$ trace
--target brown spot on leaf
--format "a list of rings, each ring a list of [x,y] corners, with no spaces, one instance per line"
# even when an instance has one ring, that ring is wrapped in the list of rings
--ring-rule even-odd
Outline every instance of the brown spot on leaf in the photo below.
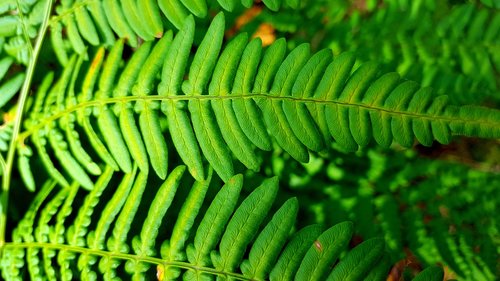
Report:
[[[320,252],[324,250],[323,249],[322,245],[320,241],[316,240],[315,242],[314,240],[314,244],[315,248]]]

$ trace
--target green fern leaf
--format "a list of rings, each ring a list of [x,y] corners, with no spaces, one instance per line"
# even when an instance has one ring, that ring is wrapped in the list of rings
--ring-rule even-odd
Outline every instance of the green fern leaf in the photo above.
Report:
[[[271,269],[271,265],[275,263],[279,253],[278,249],[281,250],[285,243],[292,226],[296,218],[298,210],[298,202],[295,198],[287,200],[283,205],[275,214],[269,223],[262,231],[256,239],[249,253],[249,257],[248,261],[244,261],[241,266],[241,269],[244,275],[254,279],[264,279],[269,273]]]
[[[23,73],[19,73],[5,82],[2,81],[2,84],[0,84],[0,91],[2,94],[0,98],[0,108],[4,106],[7,102],[11,100],[14,95],[18,92],[21,87],[23,82],[24,82],[25,76]],[[3,77],[0,72],[0,82]]]
[[[106,206],[102,212],[101,218],[98,223],[94,231],[90,231],[87,237],[87,244],[89,249],[96,250],[101,250],[105,249],[105,243],[106,235],[114,219],[122,207],[128,195],[133,184],[133,181],[136,175],[137,169],[135,166],[131,173],[125,175],[119,185],[115,192],[115,194]],[[95,275],[95,273],[88,267],[97,263],[97,257],[87,253],[81,255],[78,260],[78,265],[82,272],[82,275]]]
[[[209,172],[208,179],[202,182],[195,182],[192,187],[190,192],[179,213],[179,215],[172,232],[171,239],[165,241],[162,245],[162,257],[168,260],[179,261],[187,260],[186,254],[184,252],[185,244],[189,237],[190,231],[194,224],[194,221],[199,212],[208,189],[212,174],[212,171]]]
[[[301,263],[299,268],[295,277],[300,280],[324,280],[327,276],[330,265],[334,263],[338,258],[342,250],[345,249],[353,233],[353,223],[345,222],[336,225],[327,230],[314,241],[313,246],[310,247]]]
[[[204,178],[202,159],[200,153],[200,149],[191,124],[185,108],[186,106],[184,101],[165,100],[161,104],[162,112],[167,116],[171,116],[168,120],[171,135],[179,155],[184,162],[195,179],[202,181]],[[158,87],[158,94],[171,96],[180,94],[183,77],[189,56],[190,49],[193,41],[194,31],[194,21],[193,17],[189,17],[185,22],[184,26],[175,37],[172,43],[166,59],[172,63],[164,64],[162,75],[162,81]]]
[[[75,128],[75,124],[76,118],[75,114],[70,114],[70,115],[61,117],[60,121],[60,125],[61,129],[65,132],[65,137],[67,138],[69,146],[71,152],[74,156],[77,161],[81,164],[83,168],[93,175],[100,175],[101,171],[100,167],[92,160],[90,156],[85,149],[84,149],[80,140],[80,134]],[[83,56],[79,56],[78,60],[77,60],[67,92],[65,105],[61,104],[60,107],[70,107],[76,104],[75,91],[75,86],[81,66],[83,62]]]
[[[373,238],[362,243],[349,252],[339,263],[329,275],[327,280],[358,280],[364,277],[370,271],[383,255],[384,243],[382,238]]]
[[[207,5],[206,0],[181,0],[183,5],[192,13],[196,16],[200,18],[202,18],[206,17],[207,13]]]
[[[217,0],[217,1],[221,7],[225,10],[230,12],[233,11],[237,4],[235,0]]]
[[[62,24],[66,27],[68,39],[74,51],[78,54],[83,54],[86,49],[82,36],[79,31],[77,23],[74,17],[62,17]],[[64,13],[71,8],[65,5],[59,6],[56,10],[60,15]],[[62,33],[62,28],[60,30]]]
[[[139,120],[139,124],[152,166],[159,177],[163,179],[167,176],[168,149],[160,128],[158,112],[157,113],[158,104],[154,102],[138,102],[136,105],[136,111],[140,112]],[[137,82],[132,91],[133,95],[140,96],[147,95],[152,89],[153,82],[155,77],[162,66],[161,59],[165,56],[172,39],[171,31],[169,32],[157,43],[144,63],[150,67],[144,68],[140,71]]]
[[[69,187],[62,189],[51,199],[40,213],[37,226],[34,231],[36,241],[39,242],[45,243],[49,242],[49,234],[51,228],[49,223],[53,217],[57,212],[59,208],[63,203],[64,199],[68,196],[69,192]],[[51,258],[55,256],[55,251],[50,249],[44,248],[46,249],[42,249],[43,270],[46,276],[50,280],[54,280],[56,275],[55,269],[51,267]]]
[[[320,151],[324,148],[323,140],[315,123],[314,120],[304,104],[295,103],[291,101],[285,100],[283,103],[283,108],[288,121],[289,120],[293,133],[310,149],[314,151]],[[309,98],[313,96],[313,90],[317,87],[320,78],[332,56],[331,51],[327,50],[323,50],[312,56],[304,66],[298,75],[291,92],[291,96],[298,98]]]
[[[433,266],[434,267],[429,267],[424,270],[417,275],[413,280],[414,281],[425,281],[442,280],[444,276],[444,273],[442,268],[441,267]]]
[[[62,65],[66,65],[68,61],[68,55],[66,51],[65,43],[63,37],[62,31],[63,27],[61,23],[59,22],[55,22],[50,24],[51,31],[50,35],[51,43],[54,48],[54,50],[55,54],[58,59],[58,60]]]
[[[104,11],[109,24],[113,31],[116,32],[119,37],[127,39],[131,46],[136,47],[138,43],[137,37],[128,23],[125,19],[122,8],[120,4],[117,0],[103,0],[102,4],[102,8]]]
[[[40,190],[30,206],[24,217],[22,221],[19,222],[19,232],[22,237],[24,242],[31,243],[36,241],[34,233],[34,225],[36,218],[37,212],[44,202],[49,196],[51,192],[52,192],[56,185],[55,181],[47,181]],[[29,269],[30,277],[32,280],[36,280],[43,272],[40,263],[41,261],[39,255],[40,249],[32,248],[26,250],[26,257],[27,265]]]
[[[158,0],[158,4],[160,8],[167,18],[173,25],[179,29],[182,29],[183,25],[185,19],[189,17],[189,12],[185,6],[181,2],[181,0]]]
[[[148,215],[145,220],[139,237],[135,237],[132,241],[132,245],[135,253],[140,256],[152,256],[155,254],[154,247],[156,236],[158,235],[159,225],[162,217],[163,217],[170,206],[173,200],[183,174],[185,170],[185,166],[177,166],[171,173],[159,189],[151,205]],[[129,270],[134,272],[135,275],[139,272],[143,272],[147,267],[143,265],[138,267],[139,263],[133,263],[133,265],[129,264]],[[132,267],[136,267],[133,270]]]
[[[234,111],[233,110],[231,101],[227,100],[212,100],[211,102],[217,122],[220,126],[222,135],[230,150],[234,152],[235,156],[248,168],[254,170],[258,170],[260,166],[260,162],[255,153],[250,141],[240,127]],[[215,96],[225,96],[229,94],[231,90],[231,85],[239,60],[239,56],[246,45],[248,37],[246,34],[242,34],[231,41],[223,52],[215,68],[211,83],[209,87],[209,94]]]
[[[129,193],[134,182],[133,181],[135,178],[137,169],[133,169],[131,173],[125,175],[119,185],[115,192],[115,196],[109,201],[102,213],[102,218],[97,224],[95,232],[90,232],[88,236],[88,245],[93,249],[102,249],[104,248],[106,233],[109,229],[114,218],[118,213],[125,202],[126,198]]]
[[[107,186],[113,174],[113,170],[108,166],[95,184],[95,188],[91,191],[80,209],[74,223],[69,228],[66,233],[68,244],[78,246],[85,246],[87,242],[85,238],[88,232],[88,229],[91,222],[91,217],[97,204],[98,204],[104,190]],[[61,269],[61,275],[64,280],[72,280],[73,275],[70,269],[69,270],[71,260],[76,259],[76,254],[63,250],[59,252],[58,259]],[[83,265],[80,265],[80,269],[82,269]]]
[[[268,8],[273,11],[278,11],[280,7],[282,0],[263,0],[263,1]]]
[[[271,140],[263,121],[260,117],[261,112],[257,107],[253,99],[233,99],[233,108],[235,112],[241,112],[246,114],[236,114],[236,117],[242,130],[252,142],[254,145],[263,150],[271,151]],[[259,61],[253,58],[261,56],[262,48],[261,42],[258,38],[251,41],[246,47],[241,57],[241,61],[236,72],[236,76],[234,80],[232,91],[233,95],[247,95],[251,94],[254,79],[258,69]]]
[[[60,244],[64,243],[65,239],[64,235],[66,230],[64,226],[66,218],[71,214],[72,210],[72,206],[75,198],[79,189],[78,184],[72,184],[69,189],[70,189],[68,196],[66,198],[64,203],[61,208],[58,212],[55,226],[51,229],[50,242],[54,244]],[[60,267],[60,271],[61,279],[66,280],[71,280],[72,274],[68,267],[69,267],[65,260],[67,253],[63,251],[57,256]],[[74,257],[74,255],[70,255],[70,258]],[[55,254],[55,250],[51,252]]]
[[[383,280],[386,278],[391,267],[391,264],[390,259],[387,253],[385,253],[382,258],[378,262],[377,260],[375,266],[373,266],[369,274],[364,277],[367,281]]]
[[[293,279],[299,268],[300,264],[306,253],[309,249],[310,245],[314,244],[315,239],[319,237],[321,233],[321,227],[318,225],[312,225],[302,229],[296,233],[294,235],[280,256],[270,274],[270,280],[274,281],[277,280],[288,280]]]
[[[125,18],[134,32],[136,34],[147,41],[153,40],[154,36],[154,30],[150,30],[148,22],[152,18],[141,18],[145,15],[140,15],[139,11],[145,8],[140,9],[137,2],[133,0],[124,0],[120,1],[123,11]],[[141,6],[145,5],[140,5]]]
[[[138,5],[138,12],[142,19],[144,19],[147,26],[147,30],[155,36],[153,37],[160,38],[163,36],[163,25],[162,18],[160,14],[160,10],[157,4],[157,1],[151,0],[143,1]]]
[[[107,241],[107,245],[110,250],[116,252],[121,252],[125,253],[128,252],[128,246],[126,246],[125,241],[132,222],[134,216],[137,211],[140,201],[138,200],[142,195],[146,186],[147,180],[147,175],[141,172],[139,172],[136,178],[133,186],[129,196],[126,201],[124,206],[115,224],[113,231],[112,237]]]
[[[286,52],[284,40],[277,40],[266,52],[261,62],[261,66],[255,79],[254,92],[272,92],[272,94],[281,96],[288,91],[281,88],[284,87],[291,89],[293,80],[286,77],[288,71],[291,71],[291,76],[296,76],[302,64],[294,65],[294,56],[291,56],[282,63],[282,67],[278,68]],[[270,102],[260,98],[257,102],[263,112],[266,125],[271,134],[276,138],[277,143],[296,159],[302,162],[308,162],[309,156],[306,147],[301,143],[293,133],[288,122],[282,108],[282,104],[280,100],[271,100]],[[272,80],[276,78],[276,84],[274,84],[270,90]],[[300,55],[301,52],[295,52],[295,55]]]
[[[97,31],[103,38],[103,43],[107,46],[112,46],[115,42],[115,38],[112,29],[105,12],[104,5],[104,1],[102,2],[97,2],[89,3],[87,7],[91,15],[95,22]],[[125,36],[120,36],[120,38],[125,38]]]
[[[78,122],[83,128],[92,146],[101,159],[115,170],[119,169],[118,165],[95,131],[90,122],[89,116],[92,114],[88,109],[77,110],[77,118]],[[91,64],[90,68],[85,77],[82,86],[82,90],[78,97],[78,102],[84,102],[92,99],[92,93],[102,65],[104,57],[104,49],[100,48]]]
[[[230,151],[224,141],[216,121],[208,100],[189,100],[188,105],[191,116],[194,130],[202,151],[205,156],[214,169],[226,182],[234,173]],[[224,16],[221,12],[214,19],[208,30],[205,38],[201,44],[193,60],[189,73],[189,80],[185,81],[181,88],[186,95],[199,95],[204,93],[210,76],[209,75],[214,69],[217,57],[221,48],[223,36],[224,22],[225,24]]]
[[[104,106],[95,110],[94,113],[97,117],[97,123],[100,131],[103,136],[104,140],[116,162],[125,173],[131,172],[132,164],[128,150],[122,135],[119,129],[118,122],[108,106]],[[114,46],[104,63],[101,76],[99,81],[98,92],[96,93],[96,97],[100,96],[105,98],[110,96],[111,88],[114,82],[116,74],[120,65],[121,58],[123,50],[123,41],[119,40]]]
[[[120,128],[125,142],[130,149],[130,155],[137,164],[141,171],[148,173],[149,169],[149,163],[145,146],[134,117],[134,113],[131,104],[123,103],[117,103],[114,107],[114,111],[119,117]],[[146,60],[152,46],[152,42],[145,42],[134,54],[129,61],[124,69],[122,74],[119,79],[118,84],[113,92],[113,97],[123,97],[129,95],[132,90],[133,84],[136,80],[139,74],[141,67]]]
[[[269,210],[275,198],[278,189],[277,178],[273,178],[264,181],[255,191],[242,202],[240,206],[235,212],[228,224],[227,228],[222,237],[220,243],[219,252],[212,252],[211,256],[216,269],[227,271],[233,271],[240,262],[247,246],[256,234],[255,231],[262,222],[266,214]]]
[[[197,265],[203,266],[211,264],[209,255],[216,245],[222,236],[223,229],[213,226],[222,225],[226,225],[236,206],[243,183],[243,175],[235,175],[223,186],[212,202],[205,215],[198,227],[194,240],[194,245],[189,245],[187,249],[187,256],[189,261]]]
[[[3,37],[7,37],[15,35],[18,23],[18,19],[14,16],[5,16],[1,18],[0,19],[0,31],[1,29],[0,36]]]
[[[0,235],[2,277],[11,280],[43,280],[150,279],[155,266],[160,279],[211,280],[326,280],[373,280],[385,278],[390,263],[403,257],[393,254],[406,240],[417,257],[432,265],[442,260],[461,277],[493,280],[495,264],[492,239],[473,244],[474,235],[446,236],[447,226],[436,219],[440,216],[455,220],[438,204],[430,205],[424,214],[418,204],[421,197],[435,195],[424,188],[416,194],[402,191],[398,198],[415,202],[402,212],[412,236],[404,237],[388,223],[398,225],[397,204],[386,193],[375,195],[370,185],[380,179],[380,170],[370,170],[368,181],[363,181],[355,207],[364,237],[372,237],[376,230],[366,226],[375,219],[387,222],[381,225],[390,253],[384,253],[384,241],[375,237],[345,252],[354,231],[351,222],[339,223],[322,233],[320,226],[307,227],[289,238],[298,212],[297,199],[289,199],[277,211],[268,214],[277,195],[277,177],[267,179],[239,204],[243,181],[242,170],[249,167],[252,178],[263,167],[261,150],[283,150],[300,162],[316,161],[305,167],[308,181],[318,161],[314,153],[327,154],[331,148],[347,152],[372,145],[413,147],[416,140],[425,146],[450,143],[455,136],[500,138],[500,114],[497,109],[455,104],[454,95],[439,95],[393,73],[380,75],[377,63],[356,61],[351,52],[333,56],[330,49],[312,53],[308,44],[297,44],[297,39],[278,39],[264,51],[260,38],[248,42],[248,34],[237,35],[226,43],[225,14],[208,14],[219,4],[223,9],[234,10],[255,5],[251,0],[181,0],[161,1],[147,0],[59,1],[52,11],[52,1],[6,0],[0,5],[0,106],[11,106],[11,98],[23,87],[17,116],[29,115],[26,121],[7,121],[0,131],[0,152],[9,149],[7,161],[0,155],[1,173],[10,173],[13,151],[17,148],[19,172],[30,191],[47,176],[51,179],[41,189],[8,243]],[[375,11],[376,1],[367,1],[367,13],[354,7],[325,16],[334,22],[348,18],[356,36],[366,37],[356,24],[366,18],[401,19],[391,14],[410,9],[410,21],[390,33],[405,60],[397,69],[406,76],[414,69],[427,72],[421,80],[424,85],[437,77],[449,80],[437,67],[417,65],[418,59],[443,64],[421,45],[430,24],[420,19],[414,37],[406,35],[423,9],[436,10],[435,4],[399,1]],[[445,40],[469,40],[475,45],[494,46],[500,17],[490,15],[489,8],[445,3],[452,13],[434,29]],[[447,52],[456,49],[455,68],[467,75],[483,75],[471,88],[483,90],[481,83],[495,86],[494,67],[499,58],[487,50],[449,41],[442,43]],[[41,65],[32,71],[44,39],[46,23],[50,25],[51,47],[63,67]],[[263,0],[263,5],[276,12],[283,5],[296,9],[302,5],[298,0]],[[6,208],[11,174],[5,174],[2,226],[11,209]],[[415,279],[442,279],[443,269],[431,267]],[[428,178],[404,175],[386,187],[392,191],[402,181],[413,183]],[[198,34],[195,17],[208,17],[211,24],[205,34]],[[308,16],[333,4],[312,4],[299,12]],[[291,20],[273,13],[277,18],[273,27],[281,33],[280,20]],[[474,218],[491,206],[475,209],[467,215]],[[27,97],[31,81],[43,83],[33,88],[33,97]],[[364,205],[373,199],[379,216]],[[272,14],[265,10],[252,23],[256,23]],[[380,48],[394,56],[390,42]],[[185,164],[169,170],[169,162]],[[225,184],[219,192],[215,190],[221,179]],[[262,6],[256,5],[252,11],[260,14]],[[194,178],[184,178],[186,167]],[[297,177],[295,169],[283,175]],[[40,165],[48,174],[37,175]],[[168,29],[173,25],[180,30],[175,34]],[[342,44],[332,43],[336,54]],[[344,157],[327,165],[338,165]],[[311,205],[314,212],[324,206]],[[26,78],[23,64],[29,64]],[[38,171],[34,178],[30,165]],[[33,77],[48,71],[46,77]],[[156,174],[149,175],[150,165]],[[191,232],[199,220],[196,233]],[[12,137],[12,148],[6,147]]]
[[[77,24],[82,35],[91,45],[98,45],[99,43],[99,36],[98,36],[96,28],[88,12],[85,7],[77,7],[74,12],[75,13],[75,17],[76,23]]]

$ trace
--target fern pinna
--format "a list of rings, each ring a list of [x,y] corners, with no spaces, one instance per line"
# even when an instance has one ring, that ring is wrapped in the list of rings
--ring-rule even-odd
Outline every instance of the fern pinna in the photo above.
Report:
[[[166,122],[173,145],[194,178],[204,180],[203,163],[205,158],[220,177],[225,181],[235,174],[233,157],[250,169],[259,170],[261,160],[256,150],[272,150],[272,136],[276,143],[298,161],[308,162],[309,151],[320,152],[327,150],[332,140],[349,152],[373,141],[386,148],[394,142],[406,147],[413,146],[415,137],[423,145],[431,145],[434,140],[447,144],[453,135],[461,135],[496,138],[500,133],[498,110],[479,107],[447,105],[448,96],[433,96],[430,88],[421,88],[414,82],[401,80],[397,73],[379,75],[376,64],[366,63],[354,69],[355,59],[349,52],[335,57],[327,49],[310,56],[308,44],[300,45],[287,55],[285,39],[278,40],[263,52],[258,38],[247,43],[247,35],[243,34],[232,39],[221,52],[224,30],[224,14],[219,14],[213,21],[190,63],[189,59],[195,31],[194,19],[190,16],[175,37],[168,31],[156,44],[151,41],[142,44],[122,69],[124,42],[118,40],[106,58],[105,49],[99,49],[88,67],[82,57],[72,56],[59,79],[50,87],[52,75],[48,75],[37,93],[26,130],[21,135],[19,148],[20,160],[32,153],[24,140],[30,136],[48,172],[61,185],[68,186],[67,175],[88,189],[92,189],[92,181],[88,174],[98,175],[100,161],[127,173],[131,171],[132,163],[136,161],[140,170],[147,172],[150,165],[160,178],[165,178],[168,159],[167,143],[163,135],[162,122]],[[94,159],[80,146],[83,132],[101,160]],[[47,144],[67,174],[63,175],[55,165],[47,149]],[[21,168],[26,184],[34,185],[25,163]],[[81,86],[76,83],[84,75]]]
[[[185,176],[185,166],[175,167],[159,187],[155,184],[155,180],[134,166],[131,172],[123,176],[115,174],[108,165],[96,182],[94,189],[89,193],[82,191],[76,183],[59,189],[53,180],[46,182],[13,235],[13,241],[4,246],[4,257],[2,263],[2,276],[9,280],[25,280],[29,276],[33,281],[45,276],[52,280],[93,280],[97,279],[114,280],[124,274],[133,280],[151,280],[156,277],[160,280],[212,280],[216,277],[223,280],[378,280],[387,272],[389,264],[384,261],[384,241],[379,238],[366,240],[343,256],[335,267],[331,267],[348,245],[353,233],[353,225],[349,222],[343,222],[325,230],[318,225],[307,226],[288,238],[290,231],[294,226],[298,208],[297,198],[288,199],[269,216],[278,188],[277,178],[266,179],[243,200],[239,200],[243,184],[243,175],[236,175],[229,179],[213,199],[207,201],[205,197],[210,187],[211,172],[207,173],[207,180],[193,182]],[[427,280],[442,280],[442,269],[440,273]],[[164,220],[169,211],[173,213],[175,220]],[[141,224],[140,231],[134,231],[133,224]],[[83,200],[78,199],[79,195],[85,195]]]

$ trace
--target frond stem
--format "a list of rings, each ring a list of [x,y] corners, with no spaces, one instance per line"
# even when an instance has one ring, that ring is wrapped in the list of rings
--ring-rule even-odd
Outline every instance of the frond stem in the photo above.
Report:
[[[24,38],[28,43],[32,40],[29,38],[28,31],[27,33],[25,22],[24,15],[21,11],[21,5],[19,0],[16,0],[16,2],[17,10],[19,11],[18,15],[20,19],[22,24],[21,24]],[[27,57],[31,58],[33,55],[34,50],[31,44],[27,44],[28,46],[29,56]]]
[[[63,250],[83,254],[104,257],[111,259],[132,260],[138,262],[142,262],[159,265],[162,265],[166,267],[172,267],[190,270],[233,278],[237,280],[241,280],[250,281],[251,279],[240,274],[220,271],[212,268],[197,266],[187,262],[169,261],[159,258],[116,252],[111,252],[104,250],[94,249],[62,244],[56,244],[37,242],[25,242],[21,243],[9,242],[4,244],[4,249],[15,248],[35,248],[42,249]]]
[[[17,105],[16,115],[13,128],[12,137],[7,155],[3,178],[2,179],[2,192],[0,200],[0,259],[3,252],[2,250],[5,243],[5,239],[7,216],[9,193],[11,177],[10,173],[12,169],[16,148],[17,141],[21,127],[23,111],[29,92],[37,60],[47,29],[53,3],[53,0],[48,0],[45,9],[44,16],[36,42],[35,47],[32,54],[26,71],[27,75],[20,93]]]

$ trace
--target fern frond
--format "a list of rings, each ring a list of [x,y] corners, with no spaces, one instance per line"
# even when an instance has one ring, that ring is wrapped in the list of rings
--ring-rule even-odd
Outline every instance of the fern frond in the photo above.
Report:
[[[206,211],[200,208],[205,197],[209,182],[195,182],[188,195],[177,194],[178,187],[183,184],[184,166],[178,166],[172,170],[159,188],[140,171],[134,180],[135,171],[119,179],[110,167],[106,167],[90,193],[86,194],[83,201],[75,200],[81,191],[76,182],[58,192],[51,201],[45,202],[53,191],[54,182],[46,184],[36,199],[17,230],[14,241],[5,245],[3,254],[17,261],[3,258],[2,273],[5,278],[15,280],[14,274],[22,274],[19,270],[27,259],[30,265],[27,269],[33,278],[38,278],[43,270],[48,277],[69,280],[76,278],[93,279],[102,273],[106,281],[121,274],[134,279],[144,279],[150,274],[148,269],[156,265],[163,273],[163,280],[176,280],[183,275],[184,280],[200,280],[217,276],[239,280],[268,279],[271,272],[270,280],[283,280],[280,272],[286,272],[286,276],[318,276],[308,280],[319,280],[331,272],[331,266],[348,244],[352,234],[352,223],[341,223],[321,233],[320,227],[312,226],[300,231],[290,240],[288,236],[295,223],[298,207],[296,198],[288,199],[274,214],[262,229],[259,225],[265,220],[275,198],[279,183],[276,178],[267,179],[240,203],[236,203],[244,180],[240,174],[232,177],[208,204]],[[360,268],[360,264],[375,264],[379,256],[368,254],[383,248],[383,240],[368,240],[354,249],[339,263],[340,269],[355,272],[358,277],[352,280],[361,280],[370,268]],[[174,202],[182,203],[181,211],[174,221],[164,222]],[[120,181],[117,192],[112,195],[109,201],[101,199],[101,195],[113,186],[116,180]],[[126,237],[133,233],[129,225],[137,222],[143,225],[140,231],[132,240]],[[194,235],[193,222],[198,215],[202,218]],[[173,231],[170,236],[161,231],[165,223]],[[112,235],[105,234],[113,222],[115,226]],[[125,267],[125,273],[115,271],[120,265]],[[351,255],[359,260],[354,264],[350,264]],[[139,206],[139,201],[152,200],[143,206]],[[43,253],[43,259],[37,260],[39,251]],[[145,219],[140,214],[148,209]],[[97,218],[97,223],[91,223],[92,218]],[[160,255],[159,247],[157,242],[162,243]],[[128,192],[126,203],[123,196]],[[250,253],[245,254],[247,247]],[[104,245],[105,238],[109,242]]]
[[[65,93],[71,71],[78,72],[74,57],[69,60],[66,70],[50,91],[42,106],[45,115],[41,120],[37,112],[32,112],[32,127],[21,135],[20,143],[30,134],[48,170],[61,184],[67,185],[67,180],[52,164],[51,156],[44,148],[44,133],[61,131],[54,121],[60,118],[69,118],[76,113],[79,125],[103,162],[128,173],[131,169],[130,154],[144,173],[148,171],[144,150],[148,152],[149,162],[159,177],[164,179],[167,166],[167,149],[160,124],[166,116],[169,126],[168,131],[179,155],[197,180],[203,180],[202,155],[225,182],[234,174],[233,155],[248,168],[259,170],[261,161],[254,154],[255,147],[268,149],[270,136],[297,161],[308,162],[310,151],[320,152],[327,150],[332,140],[347,151],[353,151],[374,141],[385,148],[394,143],[410,148],[416,140],[428,147],[435,140],[442,143],[449,143],[454,135],[496,138],[500,137],[499,110],[480,107],[449,105],[447,96],[434,96],[429,88],[420,88],[415,82],[403,81],[394,73],[380,75],[376,64],[367,62],[354,70],[355,57],[348,52],[333,58],[328,50],[309,56],[309,46],[305,44],[299,46],[286,55],[285,39],[276,40],[265,52],[259,64],[249,56],[261,54],[257,40],[246,44],[246,35],[235,37],[220,54],[224,29],[224,15],[218,14],[189,64],[189,56],[194,36],[194,20],[191,16],[171,42],[169,32],[153,46],[147,42],[136,51],[125,68],[120,67],[120,55],[123,42],[119,40],[101,69],[105,54],[104,49],[99,49],[91,65],[87,69],[76,104],[63,104],[59,102],[66,96],[73,100],[72,93]],[[51,146],[68,175],[86,187],[91,188],[82,166],[90,164],[65,151],[66,140],[54,133],[48,135]],[[134,111],[138,113],[139,127],[135,124]],[[158,114],[158,100],[165,116]],[[152,67],[140,69],[141,63],[146,63]],[[118,84],[113,91],[112,86],[117,79]],[[99,84],[95,95],[95,84],[98,80]],[[93,128],[96,119],[99,128]],[[158,71],[162,81],[156,79]],[[108,104],[115,104],[112,111]]]

